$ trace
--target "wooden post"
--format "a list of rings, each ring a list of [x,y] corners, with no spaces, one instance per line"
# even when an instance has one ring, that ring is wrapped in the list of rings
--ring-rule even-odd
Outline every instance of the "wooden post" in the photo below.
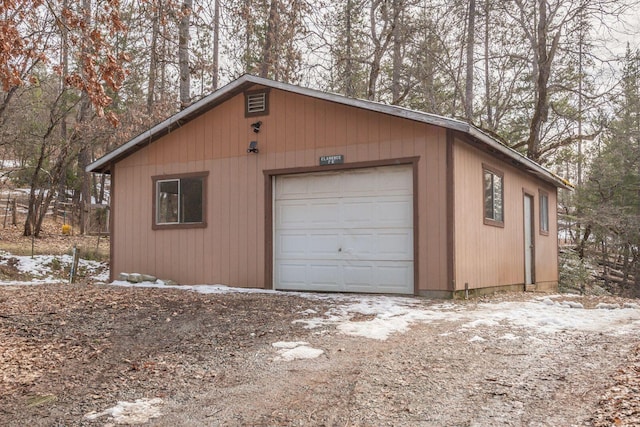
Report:
[[[10,206],[10,198],[8,198],[7,201],[7,203],[5,211],[3,226],[3,228],[6,228],[7,217]]]
[[[79,252],[77,248],[77,245],[74,244],[73,250],[72,263],[70,271],[69,284],[71,284],[75,283],[75,278],[77,270],[77,267],[79,259]]]

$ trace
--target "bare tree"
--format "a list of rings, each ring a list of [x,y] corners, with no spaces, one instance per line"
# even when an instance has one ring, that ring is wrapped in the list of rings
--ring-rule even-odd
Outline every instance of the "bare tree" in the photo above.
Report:
[[[180,77],[180,108],[183,109],[190,105],[191,101],[191,90],[190,77],[191,73],[189,59],[189,51],[190,31],[191,27],[190,23],[192,11],[192,0],[183,0],[181,11],[181,16],[179,28],[179,41],[178,54]]]
[[[475,36],[475,23],[476,7],[475,0],[469,0],[467,27],[466,54],[466,73],[465,96],[465,117],[469,122],[473,122],[473,93],[474,87],[473,83],[474,77],[474,58]]]

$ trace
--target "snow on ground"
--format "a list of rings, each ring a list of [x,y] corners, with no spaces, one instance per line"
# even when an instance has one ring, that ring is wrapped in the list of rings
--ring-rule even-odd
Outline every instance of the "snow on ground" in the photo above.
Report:
[[[175,289],[189,291],[193,291],[198,293],[207,294],[241,293],[278,293],[278,291],[252,288],[236,288],[223,285],[196,285],[192,286],[188,285],[166,285],[162,280],[158,280],[155,282],[149,282],[133,283],[125,281],[121,281],[117,280],[109,284],[114,286],[131,287],[161,288],[166,289]]]
[[[163,402],[159,397],[152,399],[138,399],[134,402],[118,402],[116,406],[107,409],[98,413],[92,412],[85,415],[86,420],[94,420],[107,415],[111,417],[113,422],[117,424],[133,425],[136,424],[143,424],[154,418],[160,417],[162,414],[159,407]]]
[[[640,310],[638,304],[612,305],[599,305],[600,309],[584,309],[581,303],[565,300],[579,297],[571,295],[553,295],[538,297],[526,302],[512,301],[493,303],[459,304],[448,302],[434,304],[430,301],[417,298],[363,295],[282,292],[262,289],[235,288],[222,285],[198,285],[194,286],[166,285],[161,281],[134,284],[124,281],[115,281],[110,285],[177,289],[207,294],[218,294],[234,292],[292,295],[333,302],[333,308],[320,315],[308,311],[300,314],[299,322],[309,329],[314,329],[332,324],[340,333],[386,341],[392,334],[405,332],[415,322],[427,323],[437,321],[463,321],[462,330],[471,330],[483,327],[497,327],[501,325],[509,325],[544,333],[551,333],[563,331],[598,332],[620,335],[640,331]],[[11,256],[0,252],[1,262],[7,264],[9,257],[17,259],[16,267],[22,272],[32,275],[34,279],[29,282],[0,282],[0,284],[34,284],[60,282],[49,275],[54,257],[64,266],[71,265],[72,257],[68,255],[56,256],[38,255],[32,258],[28,256]],[[80,260],[80,266],[97,280],[105,280],[109,274],[104,271],[104,264],[94,261]],[[350,321],[357,314],[371,317],[364,321]]]
[[[533,333],[551,334],[558,332],[596,332],[615,335],[640,333],[640,305],[631,303],[620,305],[602,304],[595,309],[585,309],[581,303],[572,300],[580,297],[572,295],[549,295],[535,297],[528,301],[484,302],[465,304],[450,302],[435,303],[431,300],[409,297],[288,292],[259,289],[235,288],[222,285],[198,285],[194,286],[166,285],[161,281],[134,284],[124,281],[114,281],[112,286],[145,287],[191,291],[206,294],[219,294],[235,292],[280,294],[284,296],[293,295],[330,302],[333,307],[321,315],[312,310],[299,313],[301,318],[295,321],[312,330],[325,326],[333,326],[342,334],[386,341],[393,334],[406,332],[412,324],[449,321],[461,322],[458,332],[476,332],[471,340],[478,341],[483,337],[478,331],[484,328],[498,328],[503,325],[522,329],[522,334]],[[54,256],[38,256],[32,257],[16,257],[18,270],[31,274],[36,279],[26,284],[49,283],[57,281],[48,276]],[[107,277],[103,263],[81,260],[81,266],[100,280]],[[71,255],[56,256],[60,263],[68,266],[71,262]],[[304,353],[304,345],[297,345],[289,349],[293,354]],[[7,263],[7,254],[0,253],[0,262]],[[518,335],[506,334],[503,339],[518,339]],[[0,282],[0,284],[20,284],[25,282]]]
[[[14,264],[18,271],[31,276],[31,280],[27,281],[4,281],[0,280],[0,285],[32,285],[58,283],[65,282],[59,276],[57,277],[53,274],[56,269],[59,272],[63,270],[69,271],[73,260],[72,255],[47,255],[19,256],[0,251],[0,265],[5,265]],[[91,278],[96,281],[108,281],[109,275],[108,267],[106,263],[90,260],[79,258],[78,271],[82,271],[84,275]]]
[[[300,359],[313,359],[318,357],[324,353],[323,350],[310,347],[307,342],[277,342],[272,344],[273,347],[278,349],[279,356],[273,359],[276,361],[280,360],[289,361]]]
[[[584,309],[582,304],[564,300],[578,297],[571,295],[555,295],[534,297],[529,301],[486,302],[474,304],[457,304],[453,302],[438,302],[410,297],[393,297],[387,296],[284,292],[260,289],[233,288],[222,285],[166,286],[162,282],[133,284],[126,282],[115,282],[111,285],[180,289],[204,293],[248,292],[275,293],[333,302],[333,308],[319,315],[310,311],[301,312],[299,322],[309,329],[316,329],[325,326],[333,326],[342,334],[380,340],[385,340],[395,333],[406,332],[413,323],[428,323],[438,321],[458,321],[463,323],[457,331],[464,332],[478,331],[484,328],[498,328],[503,325],[522,329],[522,334],[535,333],[550,334],[558,332],[596,332],[615,335],[640,333],[640,311],[635,304],[626,304],[616,309]],[[501,337],[506,340],[514,340],[521,337],[510,333]],[[351,321],[354,317],[365,315],[369,320]],[[472,340],[477,341],[483,337],[478,332]]]

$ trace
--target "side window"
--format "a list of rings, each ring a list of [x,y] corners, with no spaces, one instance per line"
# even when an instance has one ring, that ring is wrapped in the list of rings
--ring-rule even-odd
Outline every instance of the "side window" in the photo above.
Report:
[[[196,173],[179,176],[153,177],[154,198],[153,223],[153,229],[170,228],[189,228],[206,226],[206,180],[208,173]]]
[[[504,176],[502,172],[486,166],[483,166],[484,200],[484,223],[488,225],[500,226],[504,226]]]
[[[156,185],[157,195],[157,199],[156,208],[157,206],[156,221],[157,224],[175,224],[180,222],[178,217],[179,195],[179,191],[180,179],[175,179],[173,180],[167,180],[157,181]]]
[[[539,228],[540,234],[547,235],[549,234],[549,200],[548,193],[544,192],[545,191],[540,190],[539,195],[539,200],[540,224]]]

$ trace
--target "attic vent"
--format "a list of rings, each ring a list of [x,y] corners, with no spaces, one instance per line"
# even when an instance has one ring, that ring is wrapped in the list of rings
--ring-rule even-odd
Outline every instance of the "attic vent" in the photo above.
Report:
[[[247,117],[263,115],[268,115],[268,90],[261,90],[259,91],[245,92],[245,116]]]

